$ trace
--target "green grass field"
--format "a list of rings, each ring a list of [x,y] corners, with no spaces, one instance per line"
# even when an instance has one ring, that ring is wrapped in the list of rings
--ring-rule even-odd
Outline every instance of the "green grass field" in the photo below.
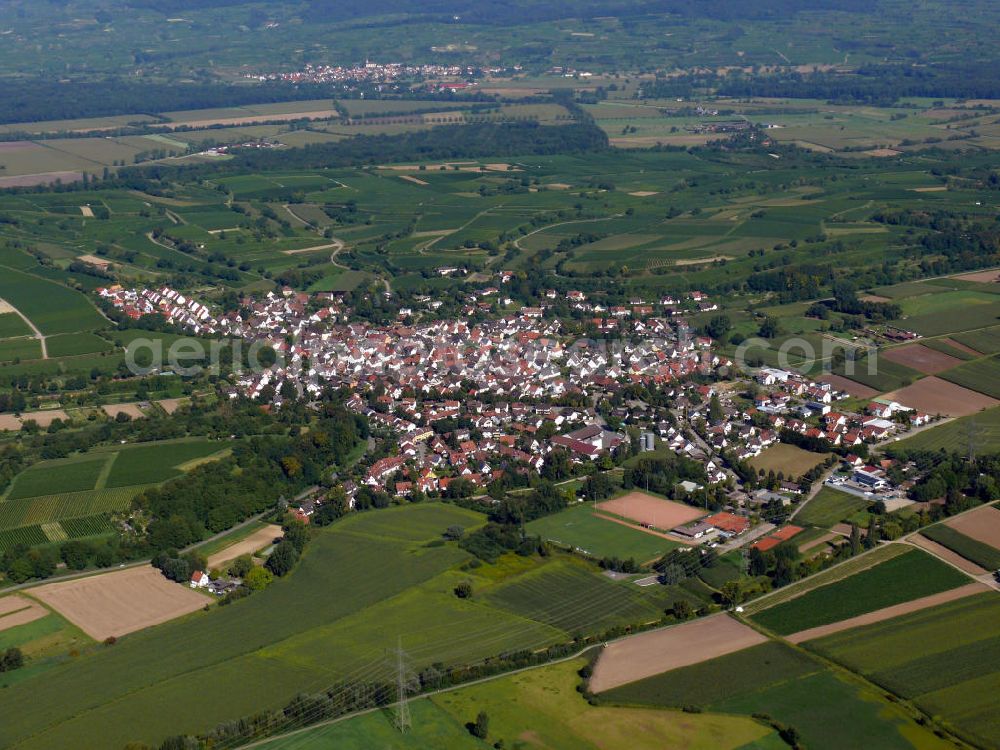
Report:
[[[702,567],[698,573],[698,577],[708,585],[715,589],[720,589],[727,581],[739,578],[742,574],[742,558],[738,550],[726,554],[718,558],[715,564],[710,567]]]
[[[33,335],[30,329],[16,313],[0,313],[0,338],[6,338],[28,336]]]
[[[930,714],[940,718],[962,736],[979,746],[992,747],[1000,743],[1000,706],[998,702],[1000,676],[1000,599],[993,593],[984,593],[875,624],[837,634],[812,642],[810,648],[861,673],[874,682],[907,698]]]
[[[951,746],[917,725],[903,709],[887,701],[877,692],[841,677],[801,651],[774,642],[770,642],[695,665],[675,670],[620,687],[603,694],[604,699],[626,705],[667,706],[673,707],[695,705],[707,710],[736,714],[765,714],[798,730],[803,746],[825,750],[837,750],[847,747],[912,748],[945,748]]]
[[[113,348],[108,341],[92,333],[77,333],[75,334],[66,334],[49,337],[46,341],[49,357],[70,357],[109,351]]]
[[[925,339],[920,342],[922,346],[948,355],[960,360],[966,361],[976,359],[975,355],[963,349],[957,348],[942,339],[935,339]]]
[[[820,671],[822,667],[812,658],[798,650],[774,641],[765,643],[718,658],[651,677],[615,688],[601,695],[615,703],[684,707],[693,706],[706,707],[726,699],[736,693],[764,689],[770,685],[783,682]]]
[[[0,297],[15,307],[35,324],[46,335],[90,330],[104,327],[108,324],[84,295],[65,286],[6,267],[0,275]]]
[[[637,587],[632,587],[603,578],[595,578],[592,572],[571,560],[560,560],[500,586],[488,594],[490,603],[517,614],[535,618],[566,632],[585,632],[594,628],[601,629],[620,623],[655,621],[661,614],[650,599],[642,595]],[[560,601],[588,600],[589,604],[573,608],[559,606]]]
[[[105,486],[110,488],[159,483],[167,480],[182,473],[181,466],[187,462],[205,458],[232,446],[228,441],[213,441],[198,439],[191,440],[159,442],[145,445],[141,444],[118,450]]]
[[[948,548],[957,554],[987,570],[995,570],[1000,569],[1000,551],[984,543],[970,537],[945,524],[936,524],[921,531],[922,535]]]
[[[543,667],[517,675],[499,678],[486,684],[462,688],[428,699],[418,699],[411,702],[412,729],[403,735],[394,727],[391,711],[378,712],[263,744],[265,750],[317,750],[330,747],[364,750],[374,747],[403,750],[438,748],[485,748],[501,741],[503,747],[527,750],[546,748],[577,748],[585,750],[627,746],[636,750],[658,750],[666,746],[706,750],[726,749],[767,750],[777,738],[771,729],[747,718],[708,714],[692,715],[664,709],[600,707],[590,706],[575,690],[583,660],[575,660],[562,664]],[[490,730],[487,742],[474,739],[465,726],[485,707],[490,717]]]
[[[919,433],[894,445],[903,450],[922,450],[937,451],[943,448],[948,451],[963,450],[962,446],[967,446],[970,430],[977,437],[978,451],[991,452],[1000,449],[1000,407],[995,407],[969,416],[947,422],[933,428]]]
[[[868,501],[855,495],[843,492],[825,485],[803,508],[794,518],[797,523],[827,528],[847,519],[858,512],[866,509],[869,505]]]
[[[939,376],[944,379],[970,389],[1000,399],[1000,357],[995,356],[966,363],[945,372]]]
[[[16,477],[7,495],[7,500],[84,491],[93,489],[97,480],[108,461],[109,456],[95,456],[91,455],[73,459],[41,462],[27,469]]]
[[[834,368],[834,372],[862,384],[883,392],[894,390],[910,384],[923,375],[918,371],[882,357],[877,359],[877,366],[873,372],[869,372],[869,361],[863,360],[854,364],[852,371],[848,371],[844,365],[839,366]]]
[[[751,616],[766,609],[791,600],[807,592],[847,578],[857,573],[904,554],[910,550],[906,545],[883,545],[860,555],[849,559],[821,572],[764,595],[744,605],[744,611],[747,616]]]
[[[809,452],[790,444],[780,443],[766,449],[759,455],[749,460],[749,464],[755,469],[762,470],[766,473],[770,471],[783,472],[786,478],[798,478],[816,466],[824,462],[829,455]]]
[[[41,358],[41,346],[39,341],[33,338],[16,338],[10,339],[0,340],[0,361],[5,362],[12,362],[16,360],[33,360]]]
[[[957,334],[953,338],[960,343],[964,344],[986,355],[1000,352],[1000,326],[996,326],[988,328]]]
[[[612,582],[584,563],[571,558],[517,558],[463,571],[456,567],[468,556],[452,544],[439,545],[443,530],[454,525],[471,528],[483,522],[483,515],[448,505],[428,503],[353,515],[318,534],[294,574],[249,599],[124,637],[114,648],[59,668],[58,680],[29,681],[6,692],[0,711],[0,744],[23,743],[26,748],[60,746],[64,738],[93,736],[118,747],[133,739],[157,740],[180,731],[204,731],[225,719],[284,704],[296,692],[321,689],[348,675],[391,676],[383,654],[400,636],[417,669],[432,662],[463,663],[513,649],[535,648],[572,639],[567,627],[587,633],[612,622],[660,618],[665,604],[659,597],[678,597],[671,589],[647,595],[629,584]],[[452,591],[462,580],[473,580],[473,598],[460,601]],[[194,697],[189,688],[192,680],[210,680],[214,690]],[[184,711],[167,717],[156,708],[167,703]],[[120,717],[108,728],[111,715]]]
[[[764,610],[752,616],[752,620],[759,625],[781,635],[788,635],[811,628],[848,619],[855,616],[957,587],[969,582],[968,577],[924,552],[914,549],[849,577],[810,591],[796,598]]]
[[[592,505],[581,503],[558,513],[530,522],[527,526],[528,532],[565,546],[574,548],[594,557],[618,557],[622,559],[632,558],[641,563],[655,558],[681,545],[659,537],[636,530],[594,515]]]

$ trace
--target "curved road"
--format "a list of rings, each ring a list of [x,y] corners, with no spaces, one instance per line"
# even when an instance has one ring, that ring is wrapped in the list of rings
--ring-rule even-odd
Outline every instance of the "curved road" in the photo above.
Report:
[[[33,337],[40,342],[41,348],[42,359],[48,359],[46,338],[30,319],[7,301],[0,299],[0,305],[4,305],[10,308],[10,311],[18,315],[33,332]]]

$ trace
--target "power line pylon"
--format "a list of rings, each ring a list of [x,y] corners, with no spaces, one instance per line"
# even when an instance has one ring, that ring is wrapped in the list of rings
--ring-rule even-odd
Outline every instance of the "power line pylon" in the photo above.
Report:
[[[978,424],[975,416],[971,416],[968,422],[966,423],[965,434],[967,449],[967,459],[970,464],[974,462],[982,436],[982,427]]]
[[[398,639],[396,652],[397,686],[396,727],[401,733],[406,733],[411,727],[411,718],[408,700],[408,673],[406,665],[406,655],[402,648],[400,635]]]

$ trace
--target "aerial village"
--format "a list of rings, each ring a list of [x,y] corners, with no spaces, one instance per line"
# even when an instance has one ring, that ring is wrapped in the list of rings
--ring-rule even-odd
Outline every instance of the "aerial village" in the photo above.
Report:
[[[425,310],[400,309],[399,323],[379,326],[357,318],[336,293],[307,294],[288,290],[242,301],[239,311],[221,313],[170,288],[130,290],[117,285],[97,291],[100,297],[133,320],[153,314],[194,335],[265,343],[277,354],[275,364],[235,374],[227,393],[280,408],[284,399],[318,394],[325,388],[345,389],[347,409],[366,416],[374,432],[388,440],[389,448],[367,467],[361,482],[344,482],[351,503],[361,488],[399,498],[446,493],[459,479],[464,492],[479,493],[506,472],[547,476],[546,465],[558,460],[576,475],[611,469],[635,454],[668,452],[700,463],[704,480],[680,482],[672,493],[679,500],[711,503],[716,515],[665,531],[673,538],[700,544],[720,536],[774,547],[798,527],[776,530],[774,524],[760,524],[764,508],[786,515],[796,502],[825,483],[893,509],[907,505],[908,468],[870,457],[869,449],[936,419],[893,402],[872,401],[859,408],[831,384],[773,367],[743,368],[714,352],[711,338],[690,334],[684,313],[717,309],[702,292],[607,309],[574,290],[565,294],[566,302],[589,315],[599,331],[616,334],[614,341],[573,338],[543,304],[489,317],[481,322],[434,319],[435,301],[427,299]],[[800,477],[762,470],[749,484],[732,466],[745,465],[781,443],[839,449],[840,456]],[[497,283],[470,294],[467,312],[499,309],[505,277],[501,272]],[[651,404],[636,395],[635,385],[661,393],[667,406]],[[310,498],[296,511],[306,521],[318,502]]]

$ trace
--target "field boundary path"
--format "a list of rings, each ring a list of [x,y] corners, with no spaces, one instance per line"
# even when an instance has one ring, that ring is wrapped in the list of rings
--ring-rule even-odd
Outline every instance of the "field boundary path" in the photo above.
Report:
[[[941,559],[949,562],[955,567],[959,568],[969,575],[977,577],[987,574],[988,571],[935,541],[921,534],[916,534],[908,538],[908,542]]]
[[[119,452],[111,452],[108,459],[105,462],[95,482],[93,489],[105,489],[109,477],[114,464],[120,454]]]
[[[1,304],[11,309],[9,310],[19,316],[32,331],[34,338],[40,342],[42,359],[48,359],[46,338],[31,320],[18,309],[5,300],[0,299]]]
[[[784,639],[793,644],[798,644],[855,628],[884,621],[949,602],[989,591],[990,587],[978,581],[966,584],[957,588],[894,605],[836,622],[811,628],[788,635]]]
[[[288,255],[295,255],[313,252],[317,252],[323,250],[331,249],[338,253],[343,247],[343,243],[340,239],[336,241],[320,245],[303,248],[288,250],[282,250],[281,253]]]
[[[606,221],[624,216],[624,213],[617,213],[610,216],[585,219],[570,220],[547,225],[538,228],[518,238],[514,239],[512,244],[520,251],[526,251],[519,244],[521,241],[538,233],[549,229],[570,224],[585,223],[590,223],[602,221]]]

